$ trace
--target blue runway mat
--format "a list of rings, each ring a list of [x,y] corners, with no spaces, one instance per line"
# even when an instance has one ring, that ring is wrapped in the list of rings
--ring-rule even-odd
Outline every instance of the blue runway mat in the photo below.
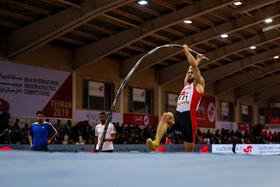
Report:
[[[0,151],[0,187],[19,187],[26,186],[30,187],[73,186],[97,186],[115,186],[129,187],[136,186],[170,186],[175,187],[180,186],[184,187],[203,186],[229,186],[280,187],[279,173],[280,169],[280,156],[225,155],[192,153],[142,153],[138,152],[120,153],[97,153],[87,154],[83,152],[77,153],[60,153],[56,152],[52,153],[24,151]]]

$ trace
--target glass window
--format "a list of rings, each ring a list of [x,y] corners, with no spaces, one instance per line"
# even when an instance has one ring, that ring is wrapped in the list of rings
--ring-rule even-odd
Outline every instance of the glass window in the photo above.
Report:
[[[253,116],[252,106],[246,105],[241,105],[241,121],[243,122],[250,123],[254,122],[252,120],[254,119],[252,118]]]
[[[234,105],[233,103],[225,102],[222,101],[221,104],[221,121],[233,121],[234,115]]]
[[[133,113],[142,114],[153,114],[153,90],[148,90],[137,88],[130,87],[129,90],[129,112]]]

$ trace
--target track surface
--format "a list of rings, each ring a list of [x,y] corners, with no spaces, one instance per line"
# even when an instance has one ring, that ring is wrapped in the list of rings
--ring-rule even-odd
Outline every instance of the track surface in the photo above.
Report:
[[[172,186],[176,187],[180,186],[184,187],[203,186],[253,186],[255,187],[259,186],[280,187],[279,173],[280,165],[280,156],[229,155],[190,153],[142,153],[138,152],[118,153],[97,153],[87,154],[83,152],[77,153],[60,153],[56,152],[52,153],[24,151],[0,151],[0,186],[7,187],[34,186],[38,187],[63,186],[120,186],[124,187],[139,186]]]

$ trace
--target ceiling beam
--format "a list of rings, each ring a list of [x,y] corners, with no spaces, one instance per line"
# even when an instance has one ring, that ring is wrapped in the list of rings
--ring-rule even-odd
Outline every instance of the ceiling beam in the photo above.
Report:
[[[141,10],[139,11],[143,11],[147,13],[148,13],[157,17],[160,17],[160,13],[158,13],[158,12],[144,6],[138,4],[132,3],[128,5],[134,8]]]
[[[271,73],[280,70],[280,64],[278,63],[274,63],[276,64],[273,64],[266,66],[264,70],[258,69],[245,72],[244,73],[235,75],[228,78],[226,78],[217,82],[215,87],[216,94],[218,95],[225,92],[233,89],[243,85],[256,79]]]
[[[38,13],[44,14],[48,15],[50,13],[47,10],[43,9],[27,4],[17,1],[13,0],[1,0],[1,2],[7,3],[13,5],[13,6],[17,6],[25,9],[28,10]]]
[[[236,89],[237,98],[241,98],[245,96],[250,95],[254,93],[258,92],[264,89],[265,89],[270,86],[276,84],[280,82],[280,74],[276,74],[269,77],[265,78],[255,81],[249,83],[241,86]]]
[[[0,9],[1,14],[11,17],[19,19],[24,21],[33,22],[35,21],[34,18],[33,18],[29,16],[24,15],[22,14],[9,11],[8,10]]]
[[[280,89],[280,84],[275,84],[277,85],[274,85],[270,87],[269,87],[265,90],[263,90],[255,94],[255,102],[259,102],[264,100],[267,99],[268,99],[277,95],[279,95]]]
[[[79,9],[74,7],[68,8],[60,12],[54,14],[48,17],[28,25],[13,32],[7,36],[5,41],[4,50],[6,57],[10,58],[14,58],[20,56],[29,52],[53,40],[58,38],[68,32],[73,30],[78,27],[99,16],[107,12],[129,3],[134,0],[87,0],[79,5],[83,8]],[[45,28],[43,29],[36,29],[38,28]]]
[[[271,4],[278,2],[280,0],[261,0],[263,1],[255,2],[257,3],[247,5],[236,10],[232,11],[232,15],[234,16],[238,16],[240,14],[244,14],[256,9],[258,9]]]
[[[177,13],[172,12],[164,15],[158,18],[156,18],[141,25],[141,29],[134,28],[123,31],[112,36],[90,44],[74,51],[74,66],[76,69],[97,61],[98,60],[107,56],[123,48],[156,32],[160,30],[177,24],[183,21],[188,18],[188,19],[200,16],[209,12],[226,6],[234,1],[225,0],[215,1],[208,3],[208,0],[203,0],[198,2],[200,6],[200,12],[197,12],[194,5],[184,7],[176,11]],[[94,53],[89,53],[89,51],[94,51],[97,47],[99,50]]]
[[[273,55],[279,54],[280,48],[280,47],[276,47],[278,48],[273,49],[270,51],[266,51],[241,60],[230,63],[213,69],[213,68],[202,73],[206,84],[210,84],[218,80],[236,72],[246,68],[247,67],[252,64],[256,64],[273,58]],[[188,67],[188,63],[184,61],[174,65],[174,67],[171,66],[163,69],[159,71],[158,75],[159,77],[158,78],[159,84],[164,84],[172,80],[176,79],[185,75],[186,71],[186,67]]]
[[[235,32],[242,29],[255,25],[265,20],[265,18],[261,16],[261,18],[258,14],[254,14],[256,19],[249,19],[245,16],[234,19],[233,22],[236,23],[234,29],[232,23],[226,22],[216,26],[217,30],[219,30],[219,33],[216,33],[214,29],[212,28],[204,30],[198,33],[193,34],[188,36],[183,39],[179,39],[171,43],[183,44],[184,43],[188,44],[193,49],[195,45],[204,43],[217,38],[220,38],[220,34],[225,32],[228,33]],[[121,67],[121,75],[125,75],[129,72],[132,67],[131,64],[135,63],[138,59],[145,55],[146,52],[136,55],[129,59],[125,60],[122,64],[126,64]],[[162,60],[172,56],[172,53],[168,52],[162,56],[155,57],[152,61],[148,61],[151,63],[146,63],[145,62],[146,66],[140,66],[143,68],[147,68],[162,61]],[[268,14],[274,17],[279,16],[279,12],[277,8],[273,7],[269,7],[264,11],[268,16]],[[211,55],[210,60],[210,62],[201,62],[201,64],[209,63],[214,60],[217,60],[218,56],[216,55]],[[254,39],[257,39],[258,41],[262,40],[259,34],[258,36],[248,42],[248,44],[254,44]],[[227,47],[226,52],[229,53],[235,51],[233,47]],[[173,55],[178,55],[178,50],[175,50]],[[242,46],[246,45],[243,40],[239,42],[243,45]],[[221,57],[220,59],[225,57],[225,55],[218,55]],[[236,45],[234,42],[233,44],[228,46]],[[222,50],[226,50],[223,47]],[[181,75],[177,75],[180,77]]]
[[[270,41],[280,39],[280,35],[275,31],[270,31],[269,33],[265,33],[261,36],[257,36],[255,35],[249,38],[244,43],[244,40],[239,41],[227,46],[216,49],[218,50],[210,51],[204,55],[210,59],[210,61],[202,61],[199,66],[201,68],[205,67],[222,59],[230,55],[235,54],[243,50],[245,50],[252,44],[258,46],[270,42]],[[164,84],[170,79],[175,77],[176,78],[183,76],[185,74],[185,70],[179,68],[176,72],[171,72],[163,77],[159,79],[160,84]],[[250,59],[260,59],[257,57],[262,55],[256,55],[249,58],[242,59],[239,63],[232,63],[225,65],[225,67],[230,67],[229,70],[231,72],[235,72],[231,69],[236,66],[241,66],[245,64],[248,66],[252,60]],[[217,80],[218,77],[222,76],[221,73],[225,74],[225,69],[221,69],[224,67],[223,65],[219,71],[216,70],[211,73],[206,73],[208,77],[207,78],[208,83],[211,83]],[[271,53],[278,54],[277,48],[265,53],[260,53],[266,55],[266,58],[271,57]],[[145,66],[149,66],[155,63],[157,58],[149,60],[145,60],[148,62],[143,62]],[[171,50],[163,54],[165,55],[160,57],[163,59],[167,57],[172,56],[172,52],[175,53],[175,52]],[[185,67],[185,62],[180,62],[178,67]],[[166,71],[164,67],[159,73],[160,76],[162,72],[168,71],[169,66]],[[152,63],[151,60],[155,60]],[[125,69],[129,67],[124,67]],[[215,76],[210,76],[213,74]],[[237,71],[239,70],[234,70]]]
[[[7,27],[16,29],[19,28],[20,28],[20,26],[16,24],[5,21],[0,20],[0,25]]]
[[[55,0],[58,1],[64,4],[72,6],[77,8],[81,8],[82,7],[74,3],[68,2],[70,1],[62,0]]]

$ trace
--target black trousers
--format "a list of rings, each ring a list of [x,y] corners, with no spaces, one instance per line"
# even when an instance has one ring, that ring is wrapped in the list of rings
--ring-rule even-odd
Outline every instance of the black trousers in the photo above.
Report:
[[[48,152],[49,151],[48,147],[48,143],[47,145],[41,147],[33,151],[43,151]]]

